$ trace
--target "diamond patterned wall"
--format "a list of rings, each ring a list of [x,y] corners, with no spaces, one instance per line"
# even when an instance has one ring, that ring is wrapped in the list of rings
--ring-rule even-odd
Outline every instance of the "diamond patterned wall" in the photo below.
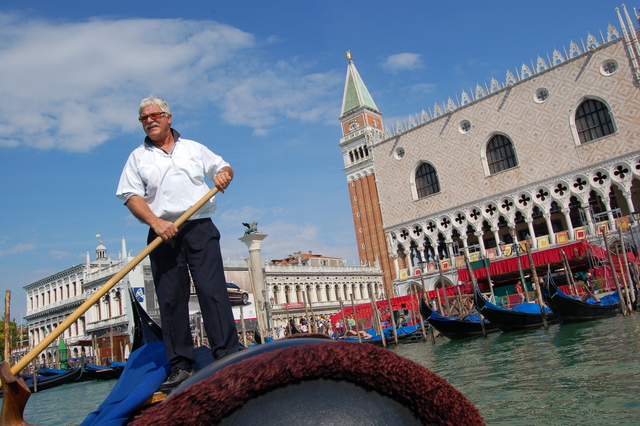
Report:
[[[640,152],[640,90],[634,82],[631,68],[622,38],[570,59],[561,64],[525,79],[373,146],[373,155],[384,225],[389,228],[498,194],[593,166],[610,159]],[[585,97],[601,100],[611,108],[617,129],[613,135],[581,145],[571,124],[575,111]],[[512,140],[517,154],[519,165],[513,169],[489,176],[483,151],[487,143],[494,134],[504,134]],[[412,182],[415,170],[422,160],[430,162],[437,171],[442,192],[416,201]],[[607,59],[615,59],[620,66],[613,75],[605,76],[600,72],[601,66]],[[537,102],[534,98],[539,88],[546,88],[550,94],[546,102]],[[462,133],[458,124],[463,120],[469,120],[472,126],[468,133]],[[392,152],[400,146],[406,153],[399,159]]]

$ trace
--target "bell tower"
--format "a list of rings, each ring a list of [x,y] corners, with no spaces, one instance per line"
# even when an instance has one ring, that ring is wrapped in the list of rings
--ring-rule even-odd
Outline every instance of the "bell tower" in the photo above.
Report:
[[[360,262],[364,266],[378,266],[382,269],[385,285],[392,295],[393,265],[390,258],[383,226],[376,183],[374,165],[371,150],[372,140],[384,140],[382,116],[358,72],[351,58],[350,52],[347,52],[348,65],[340,119],[343,137],[340,142],[348,185]]]

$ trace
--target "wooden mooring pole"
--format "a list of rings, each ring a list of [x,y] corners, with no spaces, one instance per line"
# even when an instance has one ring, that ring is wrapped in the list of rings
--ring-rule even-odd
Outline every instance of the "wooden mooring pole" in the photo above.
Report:
[[[477,280],[474,273],[469,260],[468,256],[467,251],[462,252],[464,255],[465,265],[467,269],[472,282],[474,293],[477,288],[479,292],[479,290]],[[484,337],[488,336],[486,331],[484,322],[481,314],[480,312],[481,317],[481,321],[480,321],[482,329],[483,335]]]
[[[532,284],[534,282],[536,289],[536,294],[543,322],[544,329],[548,329],[549,327],[547,316],[545,309],[545,305],[542,296],[542,291],[541,287],[534,262],[533,257],[531,250],[531,245],[527,242],[525,242],[525,245],[531,271]],[[524,282],[525,290],[526,292],[526,284]]]
[[[9,362],[11,358],[11,348],[12,344],[11,340],[10,323],[10,307],[11,291],[6,289],[5,298],[5,302],[4,325],[4,358],[5,362]]]
[[[622,313],[626,316],[628,313],[627,305],[625,302],[625,298],[622,292],[619,280],[615,269],[615,265],[613,262],[611,253],[606,235],[603,229],[601,233],[604,243],[604,244],[608,258],[608,262],[611,269],[611,272],[613,276],[616,289],[620,298],[621,302]]]

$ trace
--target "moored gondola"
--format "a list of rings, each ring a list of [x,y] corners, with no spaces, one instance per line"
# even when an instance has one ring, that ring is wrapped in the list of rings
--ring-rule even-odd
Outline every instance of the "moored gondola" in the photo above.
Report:
[[[584,322],[614,316],[621,312],[620,301],[617,291],[609,295],[603,297],[597,300],[592,296],[584,300],[570,296],[557,287],[553,280],[549,280],[544,287],[544,294],[546,302],[552,310],[560,319],[564,323]]]
[[[477,315],[471,314],[461,317],[446,317],[431,309],[421,297],[420,304],[420,312],[423,317],[427,319],[429,323],[433,328],[446,337],[451,340],[455,340],[484,335],[488,333],[500,331],[495,325]]]
[[[93,364],[85,364],[83,371],[83,377],[92,380],[109,380],[118,379],[121,375],[124,367],[113,367],[101,366]]]
[[[509,332],[540,327],[544,325],[544,319],[542,314],[540,305],[533,303],[527,303],[516,305],[511,309],[502,308],[486,300],[477,287],[474,292],[474,303],[478,311],[494,325],[504,332]],[[547,324],[560,322],[558,318],[548,307],[543,307],[546,316]]]
[[[21,375],[22,378],[31,392],[39,392],[65,384],[72,383],[79,380],[82,374],[82,370],[79,368],[75,368],[67,371],[59,370],[56,372],[50,372],[46,375],[36,375],[34,384],[34,376],[29,374]],[[0,397],[4,397],[4,390],[0,388]]]
[[[349,331],[335,340],[358,342],[369,343],[381,347],[385,346],[385,339],[387,343],[394,342],[395,340],[394,330],[393,326],[388,326],[382,330],[384,335],[384,341],[382,336],[373,328],[365,330],[360,330],[360,339],[356,331]],[[395,330],[395,334],[397,334],[398,343],[411,343],[423,340],[421,327],[425,322],[398,327]]]
[[[61,385],[76,382],[81,376],[83,371],[79,368],[75,368],[68,371],[63,371],[47,375],[36,375],[34,384],[34,375],[23,375],[21,376],[25,381],[31,392],[39,392],[53,388]]]

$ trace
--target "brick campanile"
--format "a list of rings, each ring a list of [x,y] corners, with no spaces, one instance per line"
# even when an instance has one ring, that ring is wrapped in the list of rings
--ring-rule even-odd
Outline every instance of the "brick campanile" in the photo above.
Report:
[[[392,296],[394,268],[391,260],[383,227],[375,176],[374,164],[370,148],[371,140],[380,139],[384,137],[382,116],[360,76],[351,58],[350,52],[347,52],[348,65],[340,119],[343,137],[340,142],[346,173],[360,263],[364,266],[378,266],[383,270],[384,284]]]

